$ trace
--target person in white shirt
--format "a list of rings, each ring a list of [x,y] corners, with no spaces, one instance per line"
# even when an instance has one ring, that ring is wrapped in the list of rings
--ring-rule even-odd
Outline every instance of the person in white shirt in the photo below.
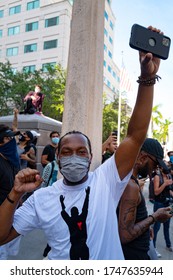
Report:
[[[60,138],[57,155],[59,166],[59,170],[64,177],[58,180],[49,188],[42,188],[36,191],[19,209],[15,210],[19,200],[25,191],[31,191],[39,186],[42,180],[37,170],[26,169],[19,172],[16,176],[14,186],[9,195],[0,208],[0,244],[6,243],[20,235],[24,235],[36,228],[44,230],[49,246],[50,244],[51,250],[48,254],[48,259],[66,260],[69,259],[114,260],[120,260],[124,258],[119,237],[116,210],[118,204],[121,196],[129,180],[132,173],[132,169],[141,147],[146,137],[148,127],[151,116],[155,80],[158,80],[157,72],[159,68],[160,59],[154,56],[150,53],[140,53],[140,57],[141,75],[138,79],[139,86],[137,100],[128,127],[127,135],[118,147],[114,155],[102,164],[93,172],[89,172],[90,165],[92,160],[92,151],[90,141],[86,135],[77,131],[71,131]],[[88,191],[87,205],[85,205],[86,195]],[[161,31],[153,28],[153,31],[160,32]],[[76,244],[73,242],[77,236]],[[85,217],[81,214],[85,213]]]

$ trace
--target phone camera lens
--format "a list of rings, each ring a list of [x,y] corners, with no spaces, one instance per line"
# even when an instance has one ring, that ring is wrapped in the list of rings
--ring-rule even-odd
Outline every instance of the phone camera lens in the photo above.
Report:
[[[149,41],[149,45],[153,47],[156,45],[156,42],[154,38],[150,38]]]
[[[164,46],[169,47],[170,42],[168,38],[164,37],[162,43]]]

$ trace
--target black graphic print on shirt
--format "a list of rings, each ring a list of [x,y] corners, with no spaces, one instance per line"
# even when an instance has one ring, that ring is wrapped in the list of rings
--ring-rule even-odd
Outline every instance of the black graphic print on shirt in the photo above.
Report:
[[[80,260],[78,259],[84,260],[88,260],[89,258],[89,249],[86,243],[87,238],[86,217],[87,219],[88,209],[89,199],[90,187],[89,187],[87,188],[86,189],[86,195],[82,210],[82,212],[80,215],[78,210],[75,206],[71,208],[71,217],[65,210],[65,206],[64,202],[65,198],[62,194],[60,197],[60,200],[62,208],[62,209],[61,213],[62,217],[68,226],[70,234],[70,240],[71,244],[70,253],[70,259],[73,260]]]

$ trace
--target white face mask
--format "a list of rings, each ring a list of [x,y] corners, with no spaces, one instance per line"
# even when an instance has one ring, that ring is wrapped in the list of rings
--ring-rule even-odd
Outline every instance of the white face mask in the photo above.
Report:
[[[60,171],[65,178],[70,182],[78,182],[82,180],[86,175],[88,173],[90,160],[87,158],[74,155],[72,156],[62,157],[60,160]]]
[[[36,93],[40,93],[41,91],[39,87],[35,87],[35,91]]]

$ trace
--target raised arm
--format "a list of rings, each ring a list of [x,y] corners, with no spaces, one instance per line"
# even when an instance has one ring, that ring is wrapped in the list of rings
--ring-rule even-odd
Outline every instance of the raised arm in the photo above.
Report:
[[[150,120],[151,116],[152,109],[153,103],[154,83],[156,82],[158,78],[157,74],[159,67],[160,63],[160,59],[154,56],[150,53],[144,53],[140,52],[139,56],[141,72],[140,76],[138,79],[139,84],[137,97],[136,102],[128,127],[127,135],[125,139],[121,143],[117,149],[115,155],[115,159],[117,166],[120,178],[123,179],[130,171],[132,169],[141,146],[145,140]],[[151,28],[156,32],[160,32],[160,30]]]
[[[18,127],[18,110],[16,107],[13,112],[13,116],[12,129],[13,131],[17,131]]]
[[[18,233],[14,230],[12,226],[14,213],[18,205],[20,199],[23,195],[25,192],[29,192],[34,190],[41,184],[42,180],[40,177],[38,170],[30,169],[31,168],[27,168],[18,172],[18,173],[15,177],[14,185],[11,191],[8,196],[1,205],[0,208],[0,245],[4,244],[4,243],[8,242],[18,236]]]

